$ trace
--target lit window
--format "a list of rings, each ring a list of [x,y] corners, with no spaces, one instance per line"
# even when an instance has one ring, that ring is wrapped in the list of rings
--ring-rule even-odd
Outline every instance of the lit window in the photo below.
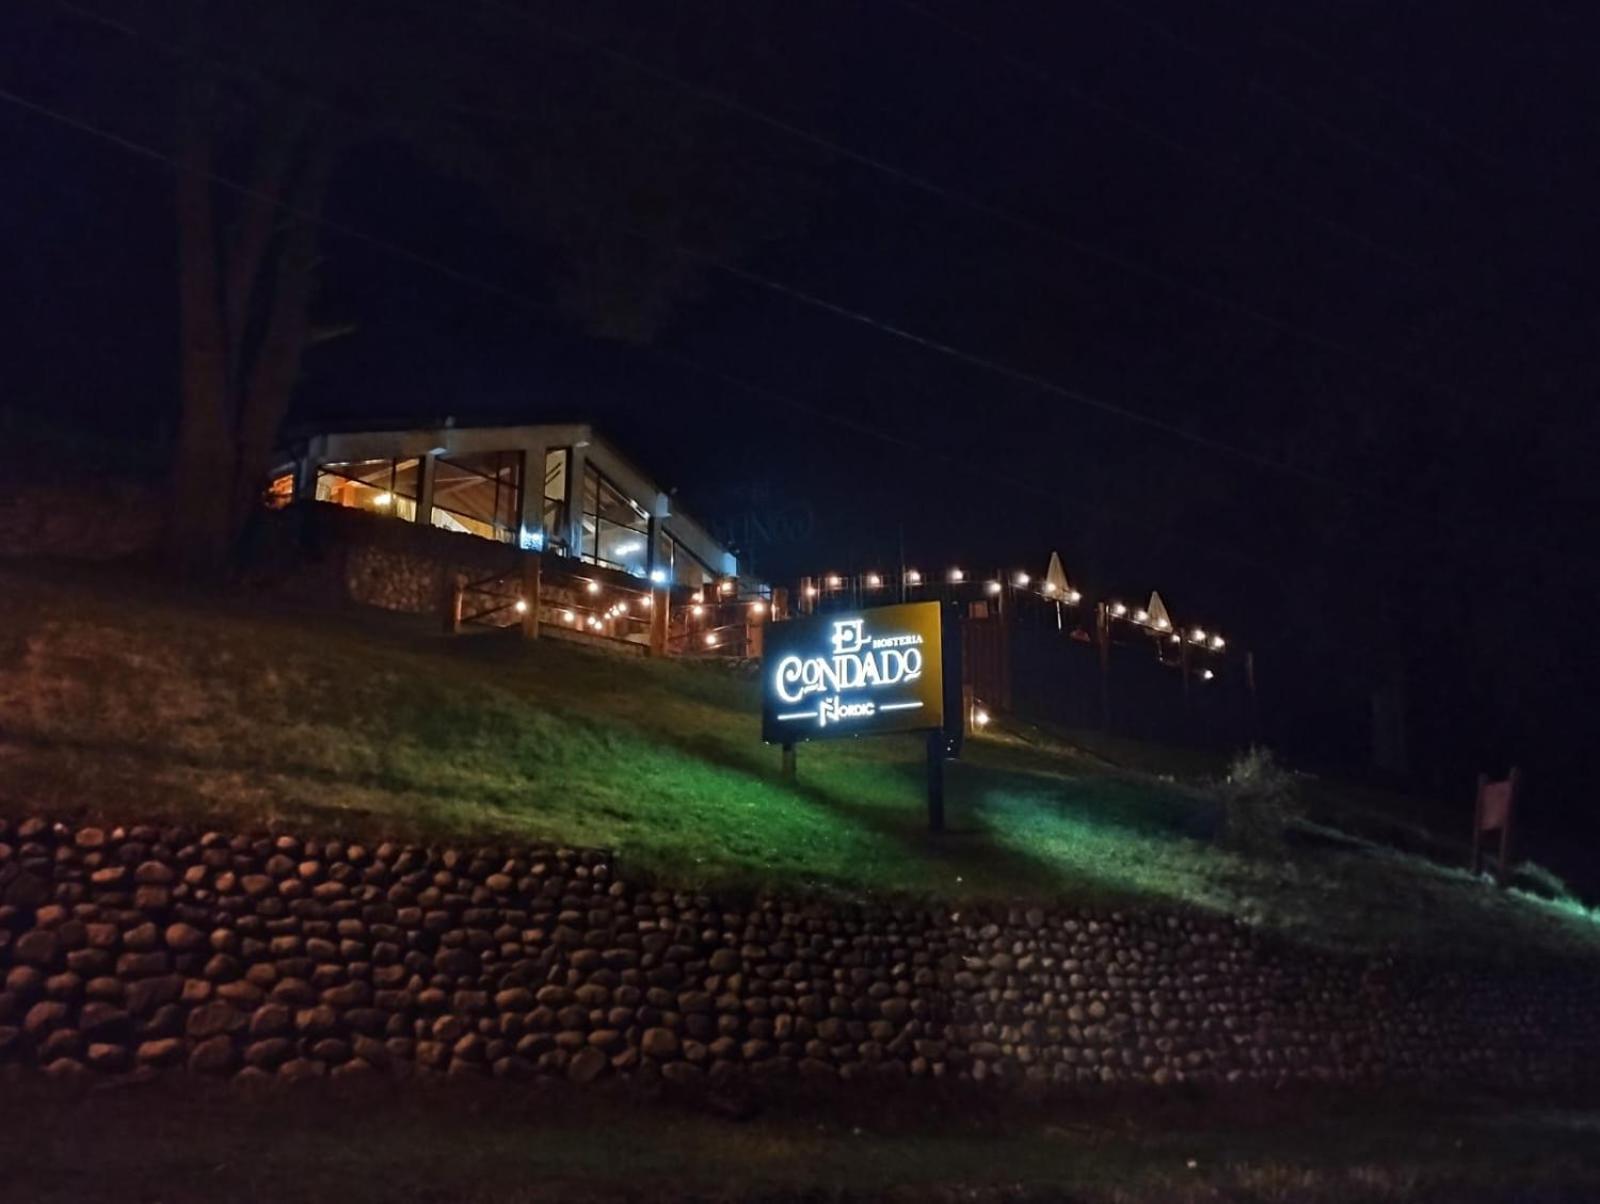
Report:
[[[398,460],[385,459],[322,464],[318,469],[315,496],[320,501],[414,521],[421,462],[416,459]]]

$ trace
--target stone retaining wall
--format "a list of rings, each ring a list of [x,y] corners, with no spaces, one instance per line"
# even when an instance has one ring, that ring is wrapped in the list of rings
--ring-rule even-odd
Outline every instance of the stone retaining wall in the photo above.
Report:
[[[147,482],[86,473],[81,478],[60,482],[20,480],[0,468],[0,557],[39,556],[94,560],[108,560],[149,552],[157,543],[161,513],[160,490]]]
[[[1039,1085],[1336,1082],[1451,1082],[1535,1087],[1592,1084],[1600,1077],[1600,1032],[1591,1021],[1600,976],[1590,967],[1555,966],[1514,976],[1281,951],[1226,921],[1081,908],[960,910],[757,899],[744,904],[627,883],[603,853],[565,849],[442,849],[142,827],[107,829],[0,820],[0,1058],[69,1078],[171,1067],[239,1080],[389,1074],[561,1076],[583,1083],[613,1073],[691,1081],[732,1077],[930,1078]]]

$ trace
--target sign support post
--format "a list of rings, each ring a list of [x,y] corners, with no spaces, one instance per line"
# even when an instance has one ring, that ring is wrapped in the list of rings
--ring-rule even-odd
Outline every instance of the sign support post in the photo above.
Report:
[[[944,832],[944,789],[945,735],[942,730],[932,730],[927,733],[927,799],[929,832],[937,834]]]
[[[796,781],[796,749],[800,742],[902,733],[925,736],[928,830],[935,835],[945,830],[945,762],[959,756],[965,736],[959,611],[945,603],[927,600],[757,625],[763,648],[762,739],[781,748],[781,777],[787,784]]]

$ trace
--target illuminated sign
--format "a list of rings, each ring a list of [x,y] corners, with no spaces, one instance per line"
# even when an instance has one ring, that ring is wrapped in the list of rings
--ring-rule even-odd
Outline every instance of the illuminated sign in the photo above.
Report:
[[[943,606],[937,602],[919,602],[788,621],[768,626],[763,642],[763,737],[767,742],[788,744],[820,738],[942,729],[950,716],[959,724],[959,649],[955,640],[945,641]],[[947,681],[958,693],[953,705],[946,697]],[[947,673],[947,658],[953,650],[957,656],[954,669]]]

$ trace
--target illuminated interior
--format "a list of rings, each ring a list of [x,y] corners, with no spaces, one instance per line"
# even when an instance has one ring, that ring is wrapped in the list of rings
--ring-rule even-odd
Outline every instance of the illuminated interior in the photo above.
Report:
[[[389,515],[415,522],[420,460],[414,459],[402,460],[370,460],[322,464],[316,478],[316,499],[337,505]]]

